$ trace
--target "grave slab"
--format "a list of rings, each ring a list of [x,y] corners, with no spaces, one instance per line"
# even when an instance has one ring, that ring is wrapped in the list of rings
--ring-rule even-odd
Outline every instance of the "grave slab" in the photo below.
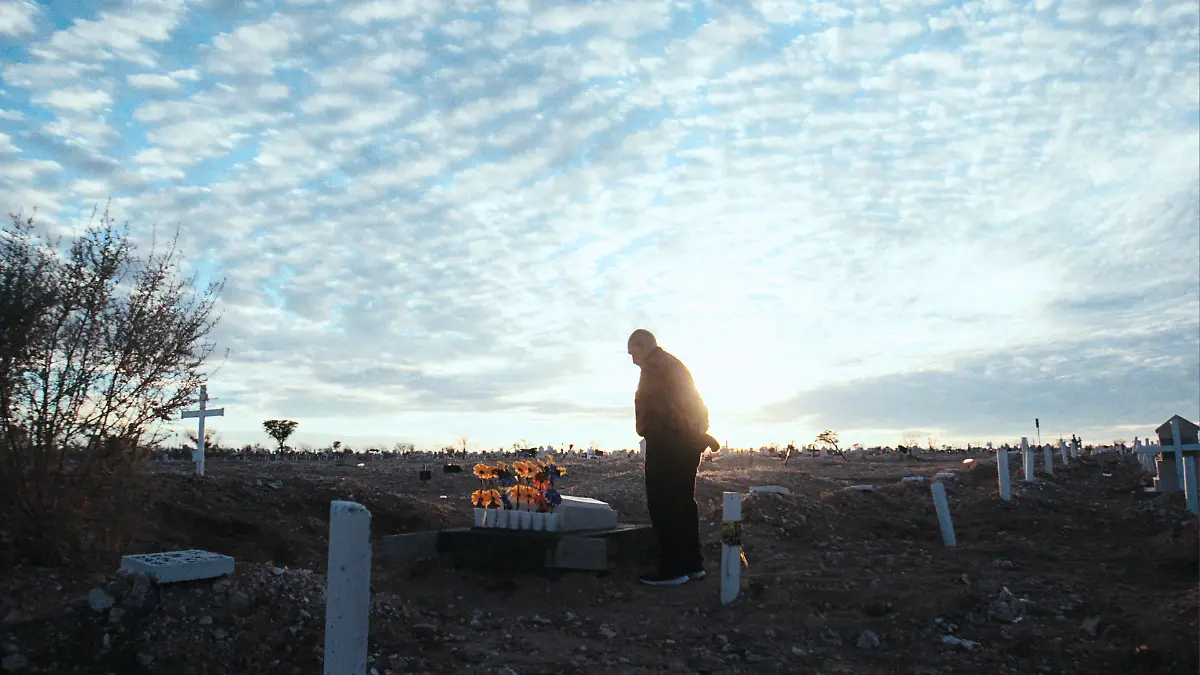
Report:
[[[787,487],[775,485],[763,485],[761,486],[751,486],[749,490],[750,494],[776,494],[789,495],[790,491]]]
[[[232,574],[234,570],[234,561],[232,557],[201,550],[180,551],[122,556],[121,569],[132,572],[143,572],[153,581],[162,584],[213,578]]]
[[[618,513],[605,502],[590,498],[564,495],[561,504],[555,509],[558,516],[558,528],[560,532],[572,532],[609,529],[615,527],[618,521]]]
[[[436,535],[436,555],[455,565],[477,569],[507,572],[531,572],[547,569],[606,571],[623,562],[649,562],[657,549],[657,539],[650,525],[621,523],[612,528],[570,532],[553,532],[464,527],[424,533],[383,537],[383,552],[389,559],[403,564],[424,557],[430,557],[428,535]]]

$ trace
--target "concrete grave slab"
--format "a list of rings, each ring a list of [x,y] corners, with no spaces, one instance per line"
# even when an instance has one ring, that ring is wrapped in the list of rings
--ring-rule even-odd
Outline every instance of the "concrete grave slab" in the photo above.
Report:
[[[142,572],[157,583],[171,583],[214,578],[232,574],[234,570],[234,561],[232,557],[200,550],[180,551],[122,556],[121,569],[132,572]]]
[[[601,530],[617,527],[618,515],[607,503],[591,498],[563,495],[561,504],[555,510],[558,515],[558,532],[571,532],[589,530]]]
[[[750,494],[776,494],[789,495],[790,493],[789,489],[783,486],[771,485],[765,485],[761,486],[751,486],[749,490]]]

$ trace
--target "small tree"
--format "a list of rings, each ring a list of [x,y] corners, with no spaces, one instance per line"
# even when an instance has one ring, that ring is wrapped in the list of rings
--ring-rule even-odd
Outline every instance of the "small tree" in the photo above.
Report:
[[[466,433],[458,437],[458,448],[461,452],[465,453],[468,451],[469,437]]]
[[[833,447],[835,451],[839,451],[839,441],[837,432],[828,429],[818,434],[815,440],[818,443]]]
[[[120,480],[136,480],[138,447],[159,442],[169,434],[166,424],[190,403],[204,378],[203,366],[214,345],[206,340],[219,319],[212,314],[221,283],[196,292],[193,279],[180,278],[177,237],[165,251],[153,245],[147,257],[138,257],[129,236],[105,211],[66,246],[37,232],[33,218],[11,217],[11,223],[0,228],[0,529],[11,528],[18,549],[48,564],[60,562],[74,542],[74,523],[108,518],[87,512],[90,496],[108,495],[108,507],[122,509],[111,499],[134,492],[122,490]]]
[[[332,449],[336,452],[340,450],[342,444],[340,440],[335,440],[332,445]]]
[[[286,450],[286,441],[291,436],[298,424],[297,422],[289,420],[268,420],[263,422],[263,426],[265,430],[278,444],[278,451],[281,453]]]

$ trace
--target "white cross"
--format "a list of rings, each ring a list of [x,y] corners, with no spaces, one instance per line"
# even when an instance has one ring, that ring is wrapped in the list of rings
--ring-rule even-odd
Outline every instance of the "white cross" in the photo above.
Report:
[[[182,412],[182,419],[199,418],[199,428],[197,444],[197,449],[193,455],[193,460],[196,464],[196,474],[204,477],[205,423],[205,417],[223,416],[223,408],[208,410],[206,406],[208,399],[206,385],[200,385],[199,410]]]

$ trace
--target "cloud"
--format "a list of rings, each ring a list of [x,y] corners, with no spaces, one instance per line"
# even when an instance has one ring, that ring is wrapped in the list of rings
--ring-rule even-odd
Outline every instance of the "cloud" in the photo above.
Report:
[[[35,31],[35,18],[39,12],[38,5],[31,0],[4,0],[0,5],[0,34],[12,37],[18,37]]]
[[[14,56],[1,68],[6,106],[0,113],[0,205],[69,226],[107,196],[140,240],[155,226],[179,226],[190,269],[202,279],[226,278],[218,342],[231,356],[209,385],[230,402],[226,438],[255,440],[261,418],[300,417],[302,433],[334,435],[346,427],[435,445],[460,432],[494,446],[536,433],[631,447],[631,393],[637,374],[622,350],[630,329],[647,326],[691,368],[713,412],[714,430],[737,444],[801,438],[829,425],[848,431],[848,441],[894,443],[902,432],[928,426],[945,440],[1020,437],[1031,409],[1098,434],[1159,422],[1167,410],[1194,410],[1197,317],[1200,63],[1200,15],[1191,0],[1137,5],[1107,1],[945,3],[922,0],[721,3],[631,0],[561,3],[525,1],[239,3],[126,0],[74,16],[0,24]],[[1110,394],[1149,386],[1136,401]]]

